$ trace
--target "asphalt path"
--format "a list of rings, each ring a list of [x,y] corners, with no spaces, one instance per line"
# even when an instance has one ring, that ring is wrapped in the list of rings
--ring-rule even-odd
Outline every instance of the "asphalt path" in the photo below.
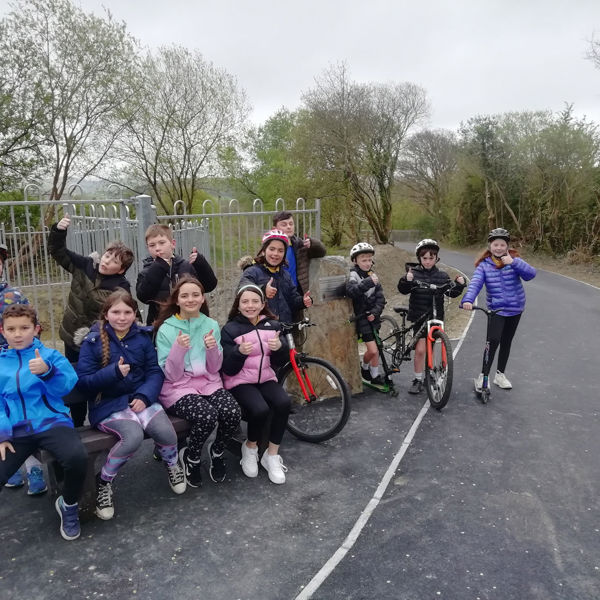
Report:
[[[597,378],[599,290],[544,271],[526,285],[528,305],[517,334],[507,372],[515,387],[510,391],[494,390],[489,405],[480,405],[472,392],[472,378],[479,372],[485,329],[485,316],[477,313],[455,359],[453,395],[443,412],[426,410],[425,399],[401,393],[397,400],[371,391],[355,398],[349,424],[335,439],[320,445],[302,443],[287,434],[280,450],[290,470],[285,486],[271,485],[263,469],[256,480],[244,478],[233,456],[229,456],[230,475],[222,485],[206,480],[202,488],[177,497],[169,490],[164,469],[152,460],[149,441],[124,467],[115,486],[116,517],[111,521],[93,520],[82,525],[82,539],[67,543],[58,536],[58,519],[48,499],[28,497],[23,489],[0,492],[0,598],[126,598],[281,599],[309,597],[324,599],[517,599],[540,598],[590,599],[600,597],[600,560],[598,482],[599,431]],[[471,275],[473,258],[444,251],[444,260]],[[410,367],[396,377],[403,391],[410,382]]]

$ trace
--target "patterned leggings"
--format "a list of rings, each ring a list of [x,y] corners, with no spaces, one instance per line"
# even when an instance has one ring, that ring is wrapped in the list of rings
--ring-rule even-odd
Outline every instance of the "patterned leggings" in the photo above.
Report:
[[[232,437],[237,431],[241,417],[240,407],[229,392],[222,388],[208,396],[193,394],[184,395],[166,411],[190,422],[191,429],[188,441],[189,458],[194,461],[200,460],[202,447],[218,423],[218,428],[216,438],[213,447],[213,453],[220,454],[224,449],[226,440]]]

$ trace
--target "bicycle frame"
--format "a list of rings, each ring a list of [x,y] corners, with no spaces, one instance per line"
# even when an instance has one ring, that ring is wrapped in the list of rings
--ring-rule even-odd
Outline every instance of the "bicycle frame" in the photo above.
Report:
[[[310,403],[316,398],[316,394],[307,372],[299,369],[296,358],[299,354],[304,357],[304,353],[300,353],[296,350],[292,332],[294,327],[297,327],[299,331],[306,327],[313,326],[306,319],[297,323],[283,326],[289,347],[289,362],[298,381],[301,390],[305,400]]]

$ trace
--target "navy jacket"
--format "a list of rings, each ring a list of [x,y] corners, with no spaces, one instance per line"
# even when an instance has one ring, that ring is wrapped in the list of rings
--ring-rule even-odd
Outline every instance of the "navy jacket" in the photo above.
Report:
[[[93,426],[113,413],[125,409],[134,398],[141,398],[147,406],[157,401],[164,379],[164,375],[158,364],[156,351],[151,338],[153,328],[140,326],[136,322],[120,341],[111,326],[107,323],[106,328],[109,340],[110,356],[107,366],[102,367],[102,346],[98,323],[95,323],[81,345],[79,360],[77,364],[77,372],[79,376],[78,389],[88,397],[89,415],[90,422]],[[132,367],[126,377],[122,376],[117,364],[121,356]]]

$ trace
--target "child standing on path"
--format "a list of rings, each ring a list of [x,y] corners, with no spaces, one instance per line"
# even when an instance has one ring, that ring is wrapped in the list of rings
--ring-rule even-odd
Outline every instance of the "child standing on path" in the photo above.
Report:
[[[267,470],[270,480],[277,484],[284,484],[287,470],[279,453],[279,449],[288,419],[291,404],[291,400],[278,381],[271,364],[272,357],[283,361],[289,349],[280,336],[280,325],[266,306],[264,292],[255,284],[246,284],[239,289],[229,314],[229,319],[222,332],[223,354],[223,371],[225,387],[230,390],[247,415],[248,428],[247,439],[242,445],[241,467],[245,475],[252,478],[258,475],[258,441],[270,412],[273,411],[269,437],[269,446],[262,456],[260,463]]]
[[[115,435],[118,441],[110,450],[106,461],[97,477],[96,515],[105,521],[114,517],[114,508],[112,483],[118,472],[141,445],[145,431],[155,442],[156,449],[166,464],[170,487],[177,494],[183,493],[186,488],[183,470],[178,462],[177,445],[177,433],[157,399],[163,382],[163,373],[158,365],[156,352],[151,338],[152,328],[139,326],[135,323],[137,304],[128,292],[118,290],[107,298],[101,311],[99,322],[94,324],[82,343],[77,370],[79,377],[78,387],[89,397],[89,414],[90,424],[105,432]]]
[[[346,286],[346,295],[352,299],[354,312],[357,317],[355,322],[357,333],[366,345],[367,349],[363,356],[361,366],[361,374],[363,379],[377,385],[384,385],[384,380],[379,373],[379,356],[373,329],[379,330],[380,324],[380,317],[386,303],[382,287],[376,274],[372,271],[375,250],[371,244],[360,242],[351,248],[350,258],[354,265],[351,270]]]
[[[206,293],[210,292],[217,287],[217,279],[209,263],[203,255],[193,248],[188,260],[174,254],[175,242],[171,228],[166,225],[154,224],[146,230],[145,237],[148,251],[150,255],[143,262],[143,267],[138,276],[136,287],[137,296],[140,301],[149,305],[146,323],[151,326],[157,317],[160,309],[160,302],[167,299],[173,287],[181,276],[188,274],[200,281]]]
[[[60,328],[59,334],[65,345],[65,357],[74,364],[78,361],[79,349],[73,338],[76,331],[81,328],[89,328],[99,315],[103,304],[107,297],[118,288],[129,291],[130,285],[124,274],[133,262],[133,252],[121,242],[113,242],[106,248],[99,261],[90,256],[83,256],[67,249],[66,244],[67,230],[71,222],[69,216],[65,215],[60,221],[51,227],[48,240],[49,251],[56,262],[73,276],[68,298]],[[85,401],[75,401],[71,406],[71,412],[76,427],[82,426],[85,420],[87,407]]]
[[[165,379],[160,395],[160,400],[168,412],[190,421],[191,427],[187,447],[181,449],[180,454],[188,485],[198,488],[201,484],[200,460],[202,448],[213,430],[217,426],[216,438],[209,446],[209,475],[214,482],[222,482],[226,476],[226,466],[224,458],[225,443],[237,432],[241,416],[239,407],[232,395],[224,389],[220,374],[222,353],[218,323],[209,317],[202,284],[188,275],[184,275],[175,286],[170,296],[163,306],[155,324],[158,329],[156,340],[159,363],[165,373]]]
[[[450,280],[450,276],[435,265],[439,262],[439,245],[434,239],[423,239],[416,245],[415,252],[418,262],[416,267],[408,269],[406,274],[400,278],[397,288],[401,294],[410,294],[408,320],[415,321],[431,310],[431,290],[418,287],[417,282],[422,282],[439,286],[447,284]],[[414,356],[414,378],[408,392],[412,394],[419,394],[423,389],[424,371],[426,347],[425,338],[421,338],[416,344]],[[455,279],[455,285],[446,291],[444,295],[454,298],[460,296],[465,286],[465,279],[461,275]],[[444,296],[437,294],[436,300],[437,319],[444,320]]]
[[[484,376],[488,376],[496,351],[499,347],[497,369],[493,383],[503,389],[511,389],[512,385],[505,375],[505,371],[509,357],[512,341],[525,306],[525,293],[522,280],[529,281],[535,277],[536,269],[520,258],[517,250],[509,249],[510,235],[506,229],[496,227],[488,235],[488,246],[478,257],[475,262],[476,269],[460,306],[467,310],[472,310],[472,304],[484,285],[486,286],[487,309],[501,311],[491,317],[488,323],[486,348],[484,354],[482,371],[475,382],[475,390],[481,392]]]
[[[45,347],[37,337],[40,328],[35,310],[31,306],[19,304],[6,308],[1,316],[1,331],[9,345],[8,349],[0,353],[0,489],[32,453],[40,447],[52,453],[65,472],[63,494],[56,499],[55,506],[61,520],[60,533],[65,540],[73,540],[79,537],[80,531],[77,502],[83,486],[87,463],[87,454],[62,399],[75,385],[77,377],[69,361],[57,351]]]

